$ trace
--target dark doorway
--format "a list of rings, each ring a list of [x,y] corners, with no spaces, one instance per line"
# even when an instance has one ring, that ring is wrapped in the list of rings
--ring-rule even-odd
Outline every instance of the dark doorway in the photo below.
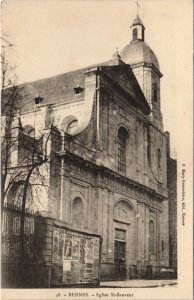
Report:
[[[114,254],[115,270],[115,276],[117,280],[121,280],[126,279],[126,243],[122,241],[119,241],[115,240]]]

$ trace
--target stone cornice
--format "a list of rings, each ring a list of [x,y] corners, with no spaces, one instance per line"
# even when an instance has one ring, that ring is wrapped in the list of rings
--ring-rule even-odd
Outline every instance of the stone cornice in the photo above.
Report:
[[[55,154],[61,158],[67,157],[69,161],[75,161],[82,165],[84,169],[85,168],[89,168],[93,170],[96,174],[99,182],[99,178],[100,174],[106,175],[116,182],[120,183],[120,181],[123,185],[127,185],[132,188],[133,188],[142,193],[146,193],[148,195],[156,198],[160,201],[169,199],[165,196],[158,193],[154,190],[142,184],[124,176],[120,174],[115,171],[108,168],[102,165],[98,165],[79,156],[67,150],[62,151],[58,152]]]
[[[74,227],[74,226],[64,222],[64,221],[56,219],[54,219],[52,218],[53,223],[56,227],[61,228],[68,229],[66,230],[73,231],[79,233],[81,233],[87,235],[91,235],[101,238],[101,235],[95,232],[91,231],[88,230],[84,228],[85,229],[81,228],[80,229],[76,227]]]
[[[131,68],[134,69],[141,66],[151,68],[160,78],[163,77],[163,74],[158,70],[154,64],[150,63],[149,63],[141,62],[143,63],[139,63],[131,65]]]

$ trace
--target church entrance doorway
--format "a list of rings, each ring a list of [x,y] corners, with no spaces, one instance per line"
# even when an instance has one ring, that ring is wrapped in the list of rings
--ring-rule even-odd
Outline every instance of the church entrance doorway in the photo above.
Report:
[[[128,201],[124,200],[119,200],[116,204],[114,208],[114,241],[113,245],[114,249],[114,266],[115,272],[114,276],[116,280],[124,280],[129,278],[129,266],[134,263],[136,255],[135,224],[134,210]]]
[[[126,278],[126,243],[122,241],[119,241],[115,240],[114,251],[114,256],[115,268],[115,272],[116,278],[122,280]]]

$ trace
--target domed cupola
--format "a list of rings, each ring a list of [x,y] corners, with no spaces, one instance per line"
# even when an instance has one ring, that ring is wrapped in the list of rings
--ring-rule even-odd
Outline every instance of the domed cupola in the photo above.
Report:
[[[145,38],[145,28],[141,20],[137,14],[137,16],[130,27],[131,35],[131,39],[130,43],[126,45],[120,53],[122,61],[130,65],[145,96],[151,108],[152,112],[152,118],[156,126],[162,128],[162,115],[160,109],[160,78],[162,77],[158,60],[154,52],[153,51],[144,40]]]
[[[160,70],[159,63],[157,58],[155,54],[152,50],[144,41],[140,40],[132,40],[130,44],[126,45],[121,52],[121,56],[123,61],[126,63],[131,65],[131,66],[142,63],[152,66],[158,69],[158,71]]]

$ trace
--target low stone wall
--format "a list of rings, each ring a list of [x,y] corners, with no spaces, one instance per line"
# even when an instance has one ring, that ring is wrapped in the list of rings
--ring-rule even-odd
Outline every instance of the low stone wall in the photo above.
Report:
[[[58,222],[55,222],[53,230],[53,246],[52,257],[51,280],[51,286],[82,285],[90,284],[92,286],[98,286],[100,281],[100,261],[101,243],[101,239],[99,235],[89,232],[85,230],[81,231],[82,230],[73,229]]]
[[[49,281],[50,283],[50,268],[49,266],[41,265],[36,263],[32,264],[24,264],[6,263],[2,263],[1,268],[2,266],[2,281],[1,283],[3,288],[41,288],[45,287],[45,288],[50,286]]]
[[[15,244],[17,246],[17,241],[12,244],[13,250],[9,251],[9,255],[2,255],[2,288],[38,288],[61,287],[67,285],[81,285],[98,286],[100,273],[100,263],[101,241],[100,236],[84,231],[77,231],[66,226],[67,225],[52,218],[37,216],[34,219],[34,230],[33,235],[30,240],[31,242],[25,255],[26,256],[21,256],[18,250],[14,251]],[[81,242],[84,242],[85,246],[81,248]],[[9,241],[11,241],[11,233],[9,236]],[[20,242],[20,238],[18,235],[18,243]],[[58,240],[55,239],[58,234]],[[69,244],[65,242],[69,241]]]

